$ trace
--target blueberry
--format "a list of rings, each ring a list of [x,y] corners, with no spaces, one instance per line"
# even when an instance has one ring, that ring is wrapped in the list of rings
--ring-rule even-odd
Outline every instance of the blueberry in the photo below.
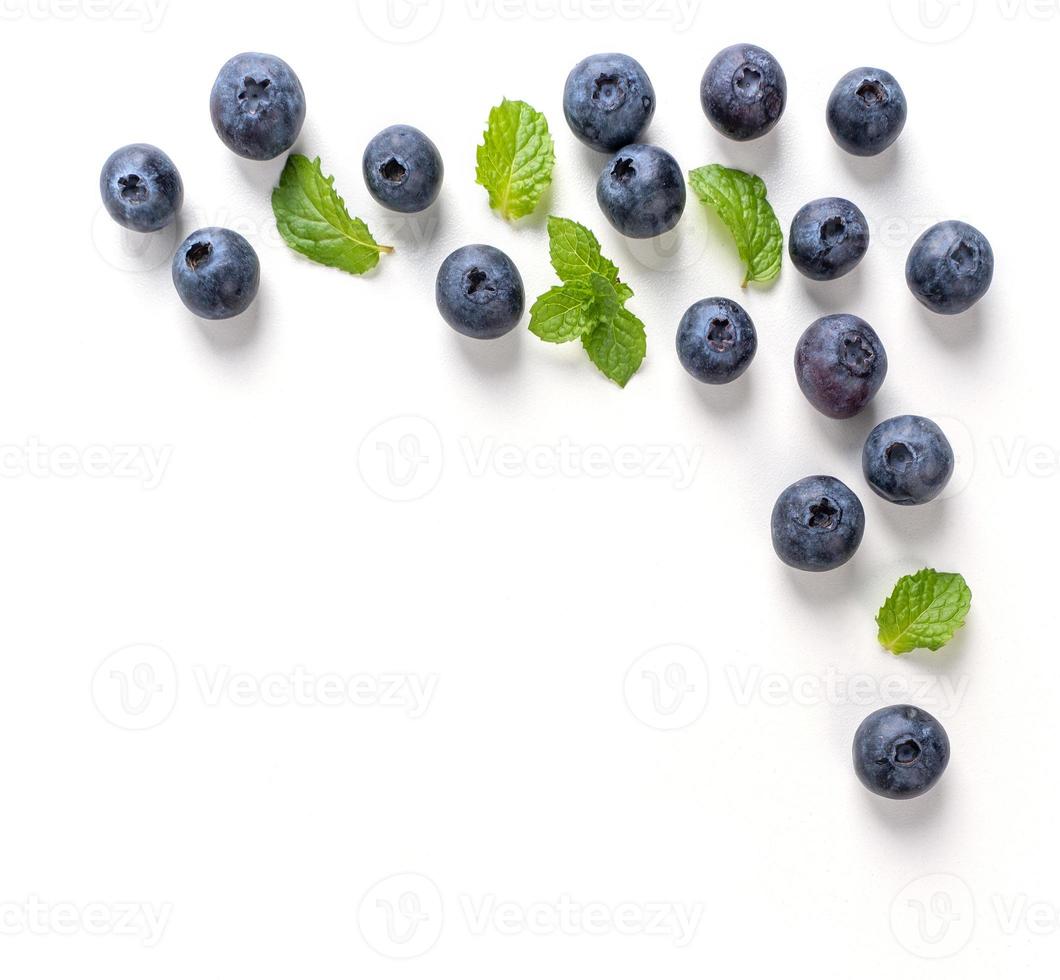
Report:
[[[906,414],[883,422],[871,432],[864,446],[862,461],[865,478],[877,494],[890,502],[902,505],[917,505],[926,503],[937,497],[948,484],[954,469],[954,455],[951,445],[938,425],[926,418]]]
[[[710,123],[724,135],[739,141],[753,140],[767,134],[778,122],[785,108],[787,92],[786,78],[780,64],[768,51],[750,44],[738,44],[723,49],[710,62],[702,79],[700,92],[703,109]]]
[[[879,154],[896,141],[906,123],[907,107],[905,95],[895,78],[888,72],[876,68],[862,67],[849,72],[840,79],[829,98],[826,115],[828,127],[838,145],[849,153],[859,156],[873,156]]]
[[[821,572],[840,567],[851,559],[861,543],[864,534],[865,516],[862,505],[855,493],[839,480],[828,476],[810,476],[790,486],[780,495],[773,509],[771,524],[773,544],[778,557],[787,565],[804,571]]]
[[[940,722],[922,709],[909,705],[896,705],[877,710],[864,719],[854,736],[852,753],[854,770],[862,784],[874,794],[891,799],[910,799],[922,795],[932,788],[945,771],[949,760],[950,746],[946,731]]]
[[[945,221],[932,226],[915,243],[907,260],[906,277],[909,287],[920,302],[934,312],[946,315],[958,314],[967,310],[982,298],[989,289],[993,278],[994,260],[992,248],[984,235],[972,226],[960,221]]]
[[[128,229],[144,233],[160,230],[171,223],[182,206],[184,193],[182,180],[172,160],[162,150],[147,144],[131,144],[113,152],[103,166],[100,177],[100,190],[104,206],[114,221]]]
[[[439,269],[436,285],[436,301],[442,316],[453,329],[466,336],[478,339],[495,339],[508,333],[517,325],[523,314],[525,303],[523,282],[516,266],[504,252],[487,245],[470,245],[459,249],[447,257]]]
[[[830,418],[847,419],[856,415],[870,402],[885,381],[888,365],[887,356],[879,337],[868,323],[852,314],[836,314],[819,318],[804,332],[798,343],[795,354],[795,370],[799,385],[805,396],[816,409]]]
[[[394,125],[374,136],[363,155],[363,173],[369,191],[376,201],[389,210],[405,213],[421,212],[434,203],[440,193],[444,172],[443,162],[435,144],[420,130],[406,125]]]
[[[677,334],[677,352],[682,365],[696,380],[709,384],[726,384],[735,380],[747,370],[757,351],[757,336],[753,322],[744,309],[732,300],[721,298],[712,298],[698,301],[683,316]]]
[[[270,160],[285,152],[295,143],[304,122],[306,109],[304,92],[297,76],[288,64],[278,57],[260,53],[244,53],[231,58],[221,69],[213,86],[210,99],[211,118],[217,134],[230,149],[241,157],[259,161]]]
[[[641,239],[655,237],[673,228],[682,216],[686,201],[686,188],[683,174],[677,162],[670,154],[658,147],[642,144],[633,144],[625,147],[609,161],[601,173],[597,186],[597,200],[605,216],[616,229],[627,237]]]
[[[259,260],[252,246],[242,235],[224,228],[210,227],[198,230],[188,237],[177,250],[172,263],[172,278],[178,294],[186,307],[199,317],[212,320],[228,319],[246,311],[257,295],[260,276]]]
[[[589,56],[572,69],[565,84],[563,102],[566,119],[574,135],[585,144],[602,152],[613,152],[638,140],[648,126],[654,114],[656,102],[654,88],[643,67],[631,57],[616,52]]]
[[[815,200],[803,206],[797,213],[792,222],[789,239],[789,252],[792,262],[802,274],[815,281],[828,281],[837,279],[852,271],[865,255],[869,244],[869,230],[865,215],[850,201],[836,197]]]

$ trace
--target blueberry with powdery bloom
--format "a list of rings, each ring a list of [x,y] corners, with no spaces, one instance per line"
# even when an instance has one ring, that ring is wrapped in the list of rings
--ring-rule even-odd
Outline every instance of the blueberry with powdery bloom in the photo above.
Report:
[[[859,317],[848,314],[837,314],[819,318],[802,335],[795,351],[795,371],[800,388],[813,406],[824,415],[836,419],[848,419],[858,414],[876,394],[884,382],[889,365],[882,342],[871,326]]]
[[[212,88],[210,99],[210,113],[215,130],[226,146],[241,157],[258,161],[272,160],[292,147],[300,133],[306,114],[305,96],[300,81],[291,67],[280,58],[264,53],[243,53],[232,58],[222,67]]]
[[[576,137],[591,148],[603,152],[613,152],[638,140],[647,128],[655,112],[656,100],[654,88],[643,67],[631,57],[618,53],[606,53],[589,56],[573,68],[565,83],[563,99],[564,113],[569,126]]]
[[[700,93],[704,113],[715,128],[729,138],[740,141],[753,140],[765,135],[777,124],[785,108],[787,92],[786,77],[779,63],[768,51],[751,44],[737,44],[724,49],[712,59],[701,81]]]
[[[950,758],[950,741],[942,724],[928,713],[912,705],[898,705],[880,709],[869,715],[858,728],[853,740],[852,755],[855,772],[862,784],[875,795],[891,799],[911,799],[922,795],[936,785],[946,769]]]
[[[739,378],[749,367],[757,351],[757,334],[751,318],[740,305],[731,300],[719,297],[702,300],[690,307],[681,320],[677,336],[677,352],[682,365],[690,375],[700,382],[716,385],[727,384]]]
[[[364,177],[369,191],[375,200],[384,207],[400,213],[418,213],[433,204],[440,192],[444,174],[442,158],[436,146],[424,133],[412,126],[396,125],[383,130],[370,141],[364,153],[362,163]]]
[[[772,540],[777,555],[786,564],[802,571],[821,572],[840,567],[851,559],[860,545],[864,534],[865,518],[863,506],[855,493],[838,479],[828,476],[811,476],[793,484],[782,493],[775,504],[771,519]]]
[[[940,427],[930,419],[912,415],[904,415],[884,421],[874,428],[865,443],[862,461],[865,478],[876,493],[890,502],[905,506],[920,505],[935,499],[945,488],[953,475],[955,463],[953,449]]]
[[[960,221],[944,221],[929,228],[915,243],[907,260],[906,271],[907,283],[917,300],[933,312],[944,315],[953,315],[965,312],[981,299],[991,287],[994,269],[994,256],[989,241],[975,227]]]
[[[513,330],[523,315],[525,304],[524,286],[520,274],[513,261],[499,249],[486,245],[469,245],[457,250],[445,259],[438,272],[436,283],[436,300],[439,311],[448,324],[460,334],[476,339],[497,339]]]
[[[659,147],[642,144],[635,144],[625,147],[609,161],[601,173],[597,185],[597,201],[603,213],[613,227],[626,237],[641,239],[654,237],[672,229],[680,220],[686,204],[686,186],[683,172],[674,157]]]
[[[839,146],[849,153],[859,156],[873,156],[882,152],[895,142],[903,130],[907,116],[907,105],[904,92],[892,74],[880,69],[861,67],[848,73],[836,84],[827,104],[826,119],[829,130]]]
[[[260,266],[256,252],[244,237],[229,229],[210,227],[193,232],[179,247],[172,262],[172,278],[178,294],[186,307],[199,317],[211,320],[227,319],[239,315],[249,307],[257,295],[260,278]]]
[[[797,213],[792,221],[789,238],[789,254],[793,263],[802,274],[815,281],[830,281],[840,278],[854,269],[866,254],[869,243],[869,227],[864,214],[850,201],[836,197],[815,200],[803,206]]]
[[[168,226],[175,218],[183,203],[184,191],[181,177],[174,163],[163,151],[149,144],[131,144],[113,152],[103,166],[100,177],[100,190],[103,203],[109,215],[120,225],[130,230],[145,233],[156,231]]]

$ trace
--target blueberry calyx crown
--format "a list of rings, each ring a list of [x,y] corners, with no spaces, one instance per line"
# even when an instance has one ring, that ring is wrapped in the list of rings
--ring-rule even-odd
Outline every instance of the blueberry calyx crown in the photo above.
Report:
[[[902,471],[915,461],[916,455],[912,448],[904,442],[896,442],[888,446],[885,452],[885,456],[888,467],[894,470]]]
[[[477,267],[473,267],[465,273],[464,279],[466,296],[473,302],[483,304],[491,302],[495,298],[496,287],[491,280],[488,273]]]
[[[245,76],[243,83],[243,87],[238,96],[238,100],[244,103],[244,108],[251,113],[256,112],[267,88],[271,85],[271,80],[267,78],[257,80],[250,76]]]
[[[120,196],[126,202],[132,204],[142,204],[149,198],[149,189],[145,181],[138,174],[129,174],[119,178],[117,182],[120,188]]]
[[[851,374],[857,377],[866,377],[871,375],[876,355],[872,347],[859,332],[847,332],[839,340],[839,361]]]
[[[868,107],[873,107],[884,104],[889,98],[886,88],[877,79],[866,78],[860,83],[855,92],[856,96]]]
[[[727,317],[720,316],[713,318],[710,322],[706,336],[707,341],[711,348],[720,353],[724,353],[733,347],[736,339],[734,330],[730,321]]]
[[[922,747],[916,739],[906,735],[892,744],[890,756],[893,763],[900,766],[911,766],[916,764],[922,753]]]
[[[842,242],[846,235],[846,224],[843,218],[838,215],[834,215],[821,223],[820,230],[820,236],[822,243],[829,248],[833,248]]]
[[[737,68],[732,77],[732,85],[734,93],[750,101],[754,101],[759,96],[762,79],[762,72],[752,64],[746,62]]]
[[[623,183],[627,182],[636,176],[637,172],[632,158],[624,157],[617,160],[611,172],[611,176],[618,181]]]
[[[598,75],[593,84],[592,101],[604,110],[609,112],[618,109],[625,103],[627,95],[626,81],[616,74],[605,74]]]
[[[961,238],[949,252],[948,259],[958,276],[970,276],[975,274],[979,265],[979,255],[978,250],[973,243]]]
[[[407,176],[407,168],[395,157],[391,157],[380,166],[379,171],[381,176],[387,181],[394,184],[399,184],[403,182]]]
[[[830,531],[837,529],[842,519],[842,511],[834,501],[824,495],[819,501],[811,504],[808,509],[808,515],[807,526],[816,529]]]
[[[186,263],[190,269],[196,270],[208,262],[213,250],[213,246],[207,242],[195,242],[190,246],[185,255],[185,259]]]

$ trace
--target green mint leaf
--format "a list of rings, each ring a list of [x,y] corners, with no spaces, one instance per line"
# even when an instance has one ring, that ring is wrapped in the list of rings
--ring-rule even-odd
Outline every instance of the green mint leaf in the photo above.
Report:
[[[599,242],[589,229],[573,221],[552,216],[548,221],[551,261],[564,285],[555,287],[540,297],[531,310],[530,330],[544,340],[556,343],[571,341],[580,337],[588,356],[607,377],[624,387],[638,369],[646,354],[646,334],[644,324],[624,307],[634,294],[631,288],[620,281],[617,266],[602,255]]]
[[[582,343],[590,358],[603,374],[623,388],[637,371],[646,354],[646,334],[644,325],[638,318],[623,307],[618,307],[614,316],[601,321],[591,333],[582,336]]]
[[[300,154],[290,154],[280,178],[279,185],[273,190],[272,205],[280,234],[291,248],[315,262],[357,275],[368,272],[378,264],[380,253],[394,251],[392,247],[377,244],[364,221],[349,216],[343,200],[333,188],[334,177],[322,175],[320,158],[312,161]]]
[[[599,320],[593,309],[595,294],[590,286],[583,282],[573,282],[554,287],[538,299],[531,308],[530,331],[546,342],[561,343],[572,341],[595,328]]]
[[[595,236],[589,229],[578,223],[565,218],[549,217],[548,222],[551,262],[560,279],[566,282],[587,278],[596,272],[613,283],[618,283],[618,269],[612,262],[602,256],[600,244]],[[633,292],[623,285],[622,289],[628,291],[627,300]]]
[[[920,649],[936,651],[950,641],[958,629],[962,627],[970,608],[972,594],[963,577],[956,573],[940,573],[932,569],[924,569],[914,574],[901,578],[877,615],[880,643],[887,649],[897,655]]]
[[[776,278],[780,271],[783,245],[783,233],[775,214],[767,199],[766,185],[758,176],[714,164],[692,171],[689,176],[691,186],[702,202],[715,210],[736,241],[740,257],[746,267],[744,286],[750,281],[767,282]]]
[[[525,102],[505,100],[491,110],[483,144],[478,147],[476,181],[488,190],[490,206],[508,220],[525,217],[535,210],[545,190],[551,182],[555,161],[554,146],[545,117]]]

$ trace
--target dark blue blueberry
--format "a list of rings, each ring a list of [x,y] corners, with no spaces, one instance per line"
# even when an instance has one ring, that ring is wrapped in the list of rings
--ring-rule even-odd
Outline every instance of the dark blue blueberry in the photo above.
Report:
[[[171,223],[182,206],[184,193],[182,180],[172,160],[162,150],[147,144],[131,144],[113,152],[103,166],[100,177],[100,190],[104,206],[114,220],[127,229],[145,233],[160,230]]]
[[[904,127],[907,116],[907,105],[904,93],[897,81],[889,72],[863,66],[844,75],[836,85],[828,101],[826,117],[829,130],[839,146],[851,154],[859,156],[873,156],[882,152],[896,140]]]
[[[566,119],[575,136],[587,145],[602,152],[613,152],[638,140],[648,126],[654,114],[656,102],[654,89],[643,67],[631,57],[616,52],[589,56],[572,69],[565,84],[563,102]]]
[[[958,314],[967,310],[982,298],[990,288],[994,269],[994,254],[986,237],[972,226],[960,221],[945,221],[930,227],[915,243],[907,260],[906,277],[910,289],[921,303],[934,312],[946,315]]]
[[[869,228],[864,214],[850,201],[836,197],[815,200],[803,206],[792,221],[789,239],[789,254],[793,263],[800,272],[812,280],[821,281],[835,280],[849,273],[863,258],[869,246]]]
[[[865,514],[861,503],[855,493],[839,480],[828,476],[810,476],[788,487],[779,497],[772,512],[771,528],[774,548],[779,558],[787,565],[804,571],[821,572],[840,567],[852,558],[862,541],[865,525]]]
[[[199,317],[212,320],[228,319],[246,311],[257,295],[260,277],[259,261],[254,249],[244,237],[229,229],[210,227],[198,230],[188,237],[177,250],[172,263],[172,278],[178,294],[186,307]]]
[[[744,141],[756,139],[768,133],[778,122],[785,108],[787,92],[786,78],[780,64],[768,51],[750,44],[738,44],[722,49],[710,63],[702,79],[700,92],[703,109],[708,119],[719,132],[735,140]]]
[[[696,380],[710,384],[726,384],[735,380],[747,370],[757,351],[757,336],[753,322],[744,309],[734,301],[724,298],[711,298],[698,301],[683,316],[677,334],[677,352],[682,365]]]
[[[658,147],[644,144],[633,144],[625,147],[610,160],[601,173],[597,186],[597,200],[605,216],[618,231],[628,237],[638,239],[655,237],[673,228],[682,216],[686,201],[686,188],[683,174],[676,160],[670,154]]]
[[[443,318],[457,332],[476,339],[495,339],[508,333],[517,325],[523,314],[525,303],[523,282],[516,266],[504,252],[487,245],[469,245],[457,250],[447,257],[439,269],[436,285],[436,301]]]
[[[946,731],[940,722],[922,709],[909,705],[897,705],[876,710],[862,722],[854,737],[852,754],[854,769],[861,783],[874,794],[891,799],[910,799],[924,794],[934,786],[946,769],[950,754],[950,744]]]
[[[795,351],[795,371],[800,388],[813,406],[827,417],[846,420],[856,415],[870,402],[885,381],[888,365],[887,356],[879,337],[868,323],[852,314],[834,314],[817,319],[802,335]]]
[[[918,416],[904,415],[884,421],[870,433],[863,450],[863,471],[866,479],[877,494],[895,504],[916,505],[927,503],[937,497],[947,485],[954,471],[954,456],[952,448],[944,433],[932,420]]]
[[[434,203],[440,193],[444,172],[443,161],[435,144],[420,130],[406,125],[395,125],[384,130],[374,137],[368,145],[363,155],[363,173],[369,191],[378,203],[391,210],[403,213],[421,212]]]
[[[221,69],[213,86],[210,99],[211,118],[217,134],[230,149],[241,157],[261,161],[273,159],[288,150],[295,142],[301,130],[306,114],[305,96],[298,77],[287,63],[275,56],[259,53],[243,53],[232,58]]]

